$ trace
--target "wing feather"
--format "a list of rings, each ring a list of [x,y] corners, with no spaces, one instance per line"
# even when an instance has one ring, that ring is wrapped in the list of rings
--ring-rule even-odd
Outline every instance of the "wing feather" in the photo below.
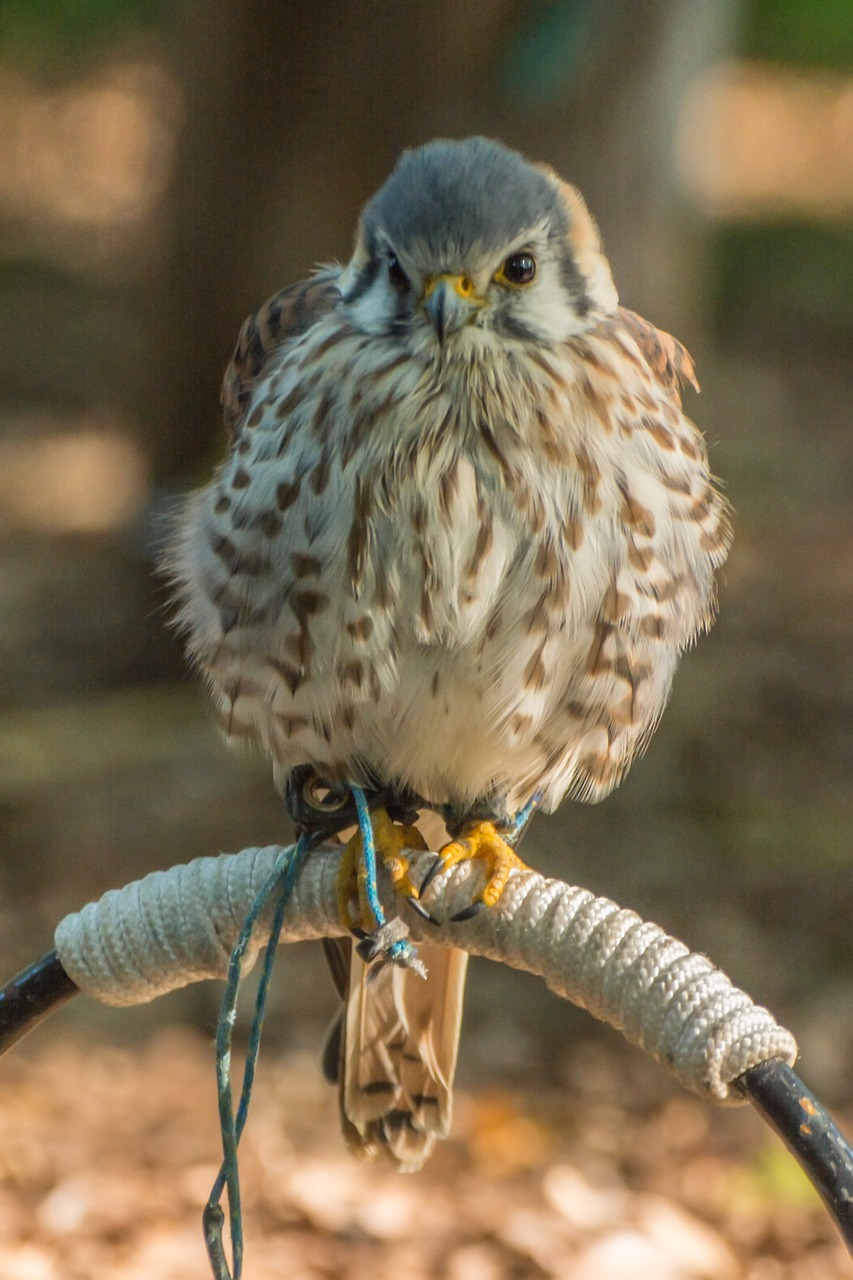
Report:
[[[318,319],[332,308],[340,297],[334,278],[324,274],[291,285],[274,294],[259,310],[247,318],[241,329],[235,349],[223,379],[221,399],[226,427],[233,436],[237,434],[250,399],[253,387],[271,354],[282,342],[306,332]]]
[[[660,384],[680,401],[679,384],[687,381],[698,392],[700,388],[691,356],[684,346],[668,333],[657,328],[653,324],[627,308],[619,307],[617,314],[636,342],[644,358]]]

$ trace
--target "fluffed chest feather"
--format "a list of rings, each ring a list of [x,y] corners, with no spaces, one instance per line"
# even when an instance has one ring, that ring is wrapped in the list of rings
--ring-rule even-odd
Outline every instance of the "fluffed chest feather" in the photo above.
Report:
[[[572,363],[461,361],[438,377],[435,367],[337,327],[295,346],[258,386],[230,457],[192,511],[179,552],[178,574],[188,584],[183,613],[194,653],[213,685],[220,717],[230,736],[258,737],[283,771],[306,760],[346,778],[364,758],[379,777],[396,771],[427,794],[440,794],[444,774],[471,775],[463,789],[470,796],[506,767],[533,779],[557,759],[547,727],[560,719],[554,742],[567,732],[562,720],[597,726],[627,681],[633,741],[663,705],[676,650],[664,644],[657,690],[640,717],[626,645],[661,611],[653,567],[668,581],[692,555],[697,527],[672,535],[667,505],[674,500],[654,452],[636,431],[601,430],[601,404]],[[448,735],[484,715],[493,726],[491,749],[476,760],[448,751]],[[705,593],[701,589],[688,621],[693,634]],[[679,592],[671,591],[669,609],[677,609]]]

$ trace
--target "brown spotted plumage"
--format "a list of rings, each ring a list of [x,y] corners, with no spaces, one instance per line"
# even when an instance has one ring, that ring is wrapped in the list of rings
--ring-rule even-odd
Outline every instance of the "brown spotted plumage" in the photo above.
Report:
[[[267,301],[261,309],[246,320],[240,332],[236,348],[224,378],[221,397],[226,425],[235,436],[242,428],[251,429],[259,424],[263,415],[262,406],[255,406],[251,414],[246,414],[256,380],[263,369],[270,354],[280,343],[308,330],[322,313],[333,305],[338,295],[333,285],[327,281],[311,279],[284,288]],[[298,402],[299,391],[295,389],[297,397],[289,406],[284,402],[284,413],[289,412]]]
[[[680,653],[713,618],[715,568],[725,559],[730,537],[725,505],[710,475],[703,438],[682,412],[679,383],[697,384],[690,356],[676,340],[620,306],[594,223],[577,191],[495,143],[475,139],[409,151],[363,214],[352,261],[281,292],[244,325],[222,392],[233,448],[212,485],[190,501],[173,560],[190,652],[208,679],[220,722],[231,736],[260,741],[283,785],[297,766],[311,765],[325,781],[403,789],[456,815],[513,812],[535,796],[548,812],[565,796],[598,801],[616,785],[659,721]],[[447,1127],[465,964],[454,960],[426,985],[402,972],[373,991],[353,976],[344,1028],[342,1100],[351,1143],[413,1169]]]

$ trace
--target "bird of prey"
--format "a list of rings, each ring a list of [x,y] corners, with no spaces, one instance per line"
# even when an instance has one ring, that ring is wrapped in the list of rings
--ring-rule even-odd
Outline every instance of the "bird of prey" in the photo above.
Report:
[[[220,724],[230,739],[254,739],[268,755],[296,822],[310,827],[313,814],[332,822],[349,785],[371,796],[377,844],[402,895],[423,912],[402,851],[425,843],[415,826],[420,814],[440,813],[450,836],[436,865],[481,858],[486,881],[475,908],[495,903],[515,862],[513,814],[533,804],[550,813],[564,797],[597,802],[616,785],[659,721],[680,653],[713,618],[715,573],[731,540],[725,504],[711,476],[702,435],[682,412],[679,381],[696,382],[690,356],[676,340],[620,305],[596,227],[577,189],[497,142],[475,137],[409,149],[361,213],[352,257],[274,295],[243,327],[222,390],[231,451],[211,482],[186,507],[172,560],[189,652],[208,680]],[[388,964],[372,983],[357,955],[338,955],[335,967],[346,1010],[326,1053],[329,1073],[339,1078],[345,1137],[356,1152],[416,1170],[448,1126],[466,966],[462,952],[426,946],[427,980]],[[343,859],[340,898],[347,925],[360,923],[352,892],[354,837]]]

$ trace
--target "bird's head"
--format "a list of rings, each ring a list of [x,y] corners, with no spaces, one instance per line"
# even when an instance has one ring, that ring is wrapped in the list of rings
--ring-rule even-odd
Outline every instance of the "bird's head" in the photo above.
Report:
[[[448,348],[467,335],[552,344],[588,329],[597,315],[614,311],[618,300],[596,227],[579,193],[546,167],[532,165],[518,153],[484,137],[457,141],[441,140],[404,152],[387,181],[367,204],[361,216],[354,255],[338,281],[345,304],[358,327],[370,333],[419,333]]]

